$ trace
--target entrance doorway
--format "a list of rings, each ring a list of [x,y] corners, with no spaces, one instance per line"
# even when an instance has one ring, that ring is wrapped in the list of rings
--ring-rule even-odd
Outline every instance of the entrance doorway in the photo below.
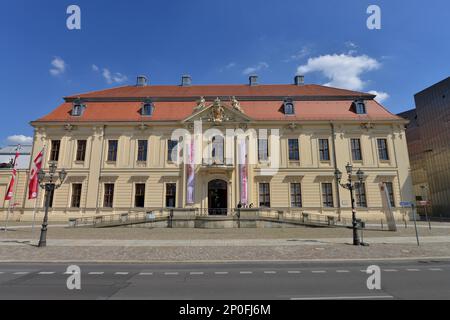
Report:
[[[228,202],[227,183],[222,180],[214,180],[208,183],[208,211],[209,215],[227,215]]]

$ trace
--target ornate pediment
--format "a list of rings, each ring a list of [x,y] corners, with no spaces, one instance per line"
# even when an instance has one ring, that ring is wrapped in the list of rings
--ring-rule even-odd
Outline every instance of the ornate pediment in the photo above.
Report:
[[[207,123],[211,123],[215,125],[221,125],[225,123],[242,122],[248,122],[252,120],[247,116],[245,114],[241,108],[239,103],[234,96],[230,102],[223,102],[218,98],[215,99],[213,103],[207,104],[203,96],[197,103],[197,105],[194,109],[194,113],[189,117],[182,121],[187,122],[201,121]]]

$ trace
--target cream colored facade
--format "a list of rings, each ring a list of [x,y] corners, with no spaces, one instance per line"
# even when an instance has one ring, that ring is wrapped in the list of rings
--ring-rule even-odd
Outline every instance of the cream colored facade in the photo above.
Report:
[[[66,221],[70,218],[147,211],[166,206],[166,183],[176,183],[176,208],[197,208],[201,214],[208,214],[208,182],[218,179],[227,183],[227,208],[232,209],[238,206],[240,199],[239,173],[236,166],[237,150],[236,140],[232,140],[224,146],[231,149],[232,158],[229,165],[220,166],[196,165],[195,204],[191,206],[186,205],[186,165],[178,166],[168,161],[168,143],[175,128],[193,129],[190,123],[175,121],[142,124],[134,122],[98,123],[34,123],[35,129],[32,159],[45,146],[44,168],[48,170],[51,140],[61,140],[58,167],[67,169],[68,177],[62,187],[55,192],[50,217],[52,221]],[[352,163],[355,168],[361,168],[366,174],[365,183],[367,208],[358,208],[358,217],[368,220],[379,221],[387,217],[383,207],[380,183],[391,182],[393,186],[395,206],[394,213],[398,220],[404,219],[406,212],[400,208],[400,201],[413,201],[413,195],[407,146],[403,121],[375,121],[369,125],[353,121],[297,121],[289,123],[279,121],[259,122],[253,124],[248,122],[245,129],[279,129],[281,137],[279,150],[269,144],[269,157],[279,151],[280,162],[278,172],[271,176],[264,176],[260,170],[269,164],[257,162],[257,140],[250,138],[249,158],[258,164],[249,165],[249,203],[259,207],[259,183],[270,183],[270,210],[297,211],[342,217],[351,217],[351,204],[349,192],[338,185],[334,177],[335,165],[344,173],[346,163]],[[32,219],[35,200],[26,200],[28,171],[20,171],[12,219],[25,221]],[[0,171],[0,206],[5,216],[10,204],[3,201],[10,175],[10,171]],[[302,208],[292,208],[290,183],[301,183]],[[289,161],[288,139],[299,139],[300,161]],[[333,208],[325,207],[323,202],[322,183],[331,183],[333,190]],[[145,184],[145,208],[135,208],[135,185]],[[329,139],[330,161],[321,161],[319,157],[319,139]],[[352,161],[351,138],[361,139],[362,161]],[[105,183],[114,184],[113,208],[104,208]],[[107,162],[108,140],[118,140],[117,162]],[[137,162],[138,140],[148,140],[147,162]],[[80,208],[71,208],[73,184],[82,184]],[[379,159],[377,139],[387,139],[389,160],[383,161]],[[85,161],[76,161],[77,140],[87,140]],[[241,128],[243,123],[231,121],[214,127],[220,130]],[[42,217],[44,196],[41,192],[37,201],[38,217]],[[210,123],[204,129],[214,126]]]

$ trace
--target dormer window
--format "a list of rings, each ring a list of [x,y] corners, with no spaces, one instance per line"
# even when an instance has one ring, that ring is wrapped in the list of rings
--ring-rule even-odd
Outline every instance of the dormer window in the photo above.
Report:
[[[357,100],[354,102],[354,106],[356,114],[367,114],[367,111],[365,102],[362,100]]]
[[[78,101],[75,101],[73,105],[71,114],[72,116],[76,116],[78,117],[82,116],[84,109],[85,109],[85,105]]]
[[[143,116],[151,116],[153,115],[154,107],[152,102],[151,101],[147,101],[143,104],[141,112],[142,117]]]
[[[286,99],[284,103],[284,114],[287,115],[295,115],[295,107],[293,101],[290,99]]]

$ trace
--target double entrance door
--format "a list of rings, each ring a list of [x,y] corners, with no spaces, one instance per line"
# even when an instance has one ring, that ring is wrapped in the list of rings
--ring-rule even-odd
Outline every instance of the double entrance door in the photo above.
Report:
[[[222,180],[214,180],[208,183],[208,211],[209,215],[217,216],[220,215],[227,215],[228,201],[227,182]]]

